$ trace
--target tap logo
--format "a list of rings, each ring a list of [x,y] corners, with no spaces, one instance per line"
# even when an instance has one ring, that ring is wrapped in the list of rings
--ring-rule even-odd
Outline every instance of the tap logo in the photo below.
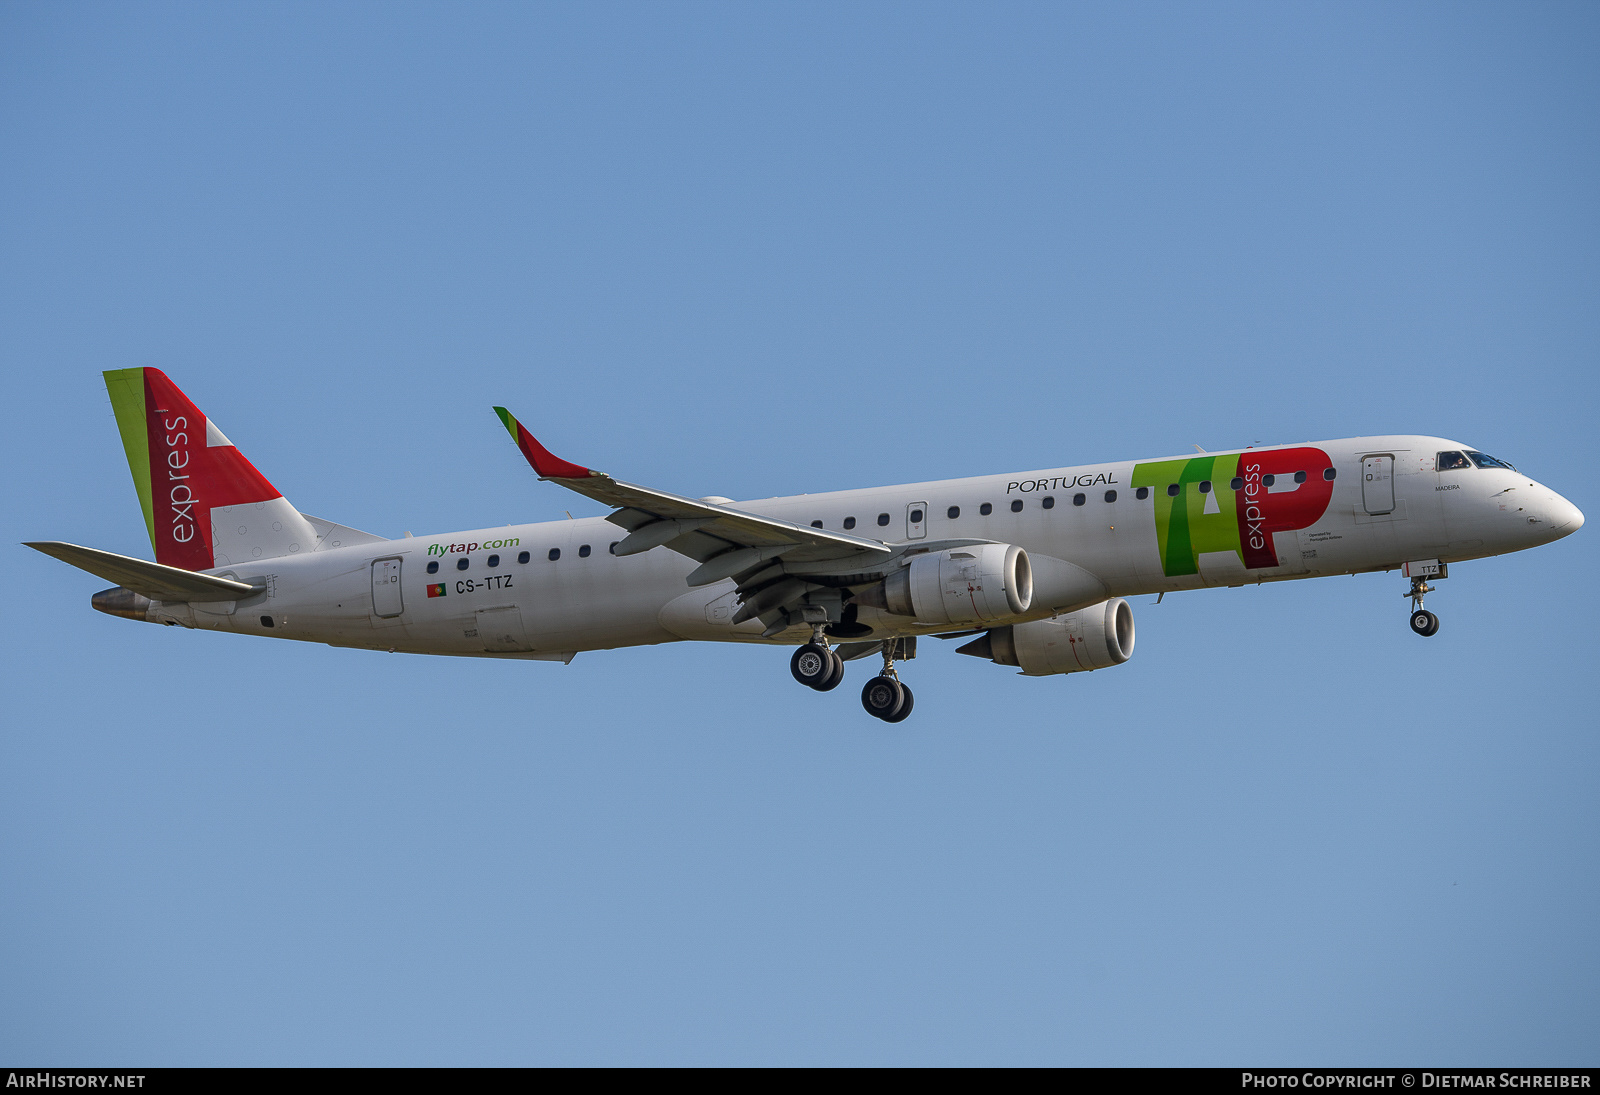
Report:
[[[1325,452],[1312,446],[1202,456],[1186,459],[1141,463],[1134,467],[1132,486],[1149,488],[1153,496],[1158,548],[1165,576],[1198,574],[1200,554],[1233,550],[1248,570],[1280,566],[1273,539],[1274,533],[1299,531],[1316,523],[1327,510],[1333,491],[1333,465]]]

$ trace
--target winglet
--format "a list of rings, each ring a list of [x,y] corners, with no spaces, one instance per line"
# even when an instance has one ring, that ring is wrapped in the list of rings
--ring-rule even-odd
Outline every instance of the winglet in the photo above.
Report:
[[[595,477],[603,474],[558,458],[552,454],[534,438],[520,422],[504,408],[496,406],[494,410],[526,459],[541,479],[562,479]]]

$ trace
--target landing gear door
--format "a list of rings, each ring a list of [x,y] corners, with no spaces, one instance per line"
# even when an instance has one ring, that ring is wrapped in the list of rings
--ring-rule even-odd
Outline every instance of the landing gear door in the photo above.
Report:
[[[403,610],[401,586],[401,558],[378,559],[371,564],[371,576],[373,607],[373,615],[383,618],[399,617]]]
[[[1365,512],[1370,515],[1388,514],[1395,510],[1393,475],[1393,456],[1388,454],[1364,456],[1362,463],[1362,492]]]
[[[926,537],[928,507],[926,502],[913,502],[907,506],[907,528],[906,535],[907,539],[921,539]]]

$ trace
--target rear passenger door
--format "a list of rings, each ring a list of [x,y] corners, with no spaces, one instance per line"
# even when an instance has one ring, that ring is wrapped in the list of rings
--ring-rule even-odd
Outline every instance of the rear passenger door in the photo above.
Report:
[[[375,560],[371,565],[371,585],[374,615],[381,618],[399,617],[403,610],[401,587],[401,560],[397,558]]]

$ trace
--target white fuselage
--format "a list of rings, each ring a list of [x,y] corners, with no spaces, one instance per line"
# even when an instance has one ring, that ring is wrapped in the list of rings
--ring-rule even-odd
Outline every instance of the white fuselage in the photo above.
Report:
[[[898,544],[923,539],[975,538],[1021,545],[1037,562],[1065,561],[1076,580],[1043,585],[1028,619],[1119,596],[1390,569],[1416,559],[1455,562],[1533,547],[1564,536],[1582,524],[1582,515],[1569,501],[1518,472],[1498,467],[1435,471],[1435,454],[1467,447],[1436,437],[1389,435],[1205,455],[1247,461],[1289,448],[1321,451],[1335,472],[1325,512],[1308,527],[1269,534],[1277,565],[1246,568],[1234,552],[1200,553],[1195,573],[1172,573],[1157,533],[1157,486],[1138,498],[1135,469],[1192,460],[1133,461],[742,502],[741,510]],[[801,642],[803,626],[763,639],[761,622],[730,623],[738,604],[731,579],[693,589],[684,580],[697,563],[662,546],[627,558],[610,554],[625,531],[601,517],[416,537],[324,550],[208,572],[247,581],[266,580],[266,592],[240,602],[151,605],[149,620],[364,648],[433,654],[567,660],[574,652],[681,640]],[[877,639],[950,629],[864,607],[859,617]],[[1390,458],[1392,497],[1376,502],[1363,462],[1377,453]],[[1308,488],[1281,474],[1272,494]],[[1214,488],[1224,505],[1234,505],[1225,483]]]

